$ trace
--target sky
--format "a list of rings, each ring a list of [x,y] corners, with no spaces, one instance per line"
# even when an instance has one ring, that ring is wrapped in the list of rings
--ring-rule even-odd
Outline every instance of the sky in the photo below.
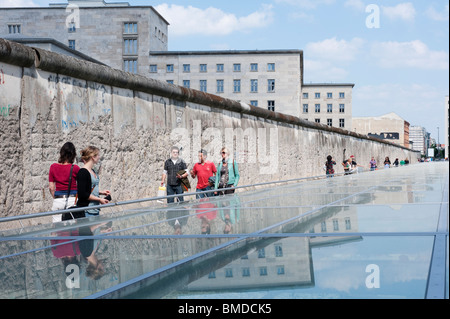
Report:
[[[445,119],[445,97],[449,95],[449,2],[445,0],[266,0],[259,1],[251,0],[164,0],[147,1],[133,0],[120,0],[131,5],[151,5],[170,23],[168,34],[169,50],[240,50],[291,49],[304,50],[304,83],[353,83],[352,117],[380,116],[393,112],[414,126],[423,126],[439,143],[444,143]],[[63,3],[67,0],[0,0],[0,7],[18,7],[47,6],[51,3]],[[107,4],[120,1],[106,0]]]

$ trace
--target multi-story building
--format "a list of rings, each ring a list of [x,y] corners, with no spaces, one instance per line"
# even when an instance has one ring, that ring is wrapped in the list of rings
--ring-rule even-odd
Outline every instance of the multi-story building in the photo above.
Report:
[[[303,52],[299,50],[205,51],[168,51],[168,22],[151,6],[130,6],[128,2],[107,3],[103,0],[68,0],[68,3],[60,3],[52,4],[48,7],[22,8],[0,8],[0,37],[14,39],[25,37],[35,42],[43,38],[51,38],[82,54],[111,67],[217,95],[274,111],[325,124],[350,130],[352,114],[352,89],[355,84],[303,84]]]
[[[450,138],[449,140],[450,133],[449,126],[450,128],[449,105],[449,96],[446,96],[445,99],[444,111],[445,115],[445,128],[444,135],[445,141],[444,139],[445,154],[445,158],[448,159],[449,153],[449,148]]]
[[[412,149],[416,151],[420,151],[423,157],[427,155],[428,144],[428,135],[425,128],[420,126],[411,126],[410,129],[410,135],[409,133],[411,144],[412,142]]]
[[[71,49],[78,51],[111,67],[135,73],[144,74],[148,73],[149,59],[149,51],[155,51],[168,50],[168,22],[151,6],[131,6],[127,3],[106,3],[102,0],[69,0],[67,4],[53,4],[49,7],[0,8],[0,37],[7,38],[22,36],[30,38],[52,38],[66,45]]]
[[[406,121],[396,114],[392,112],[378,117],[353,117],[352,122],[352,130],[358,133],[363,134],[396,143],[405,147],[409,147],[410,135],[410,123]]]
[[[352,90],[355,84],[323,83],[315,83],[310,84],[302,84],[302,90],[301,107],[299,117],[303,119],[331,126],[339,127],[344,129],[351,130],[352,126]]]

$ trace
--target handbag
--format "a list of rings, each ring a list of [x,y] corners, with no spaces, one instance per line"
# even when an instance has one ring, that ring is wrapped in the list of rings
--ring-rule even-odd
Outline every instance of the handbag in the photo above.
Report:
[[[85,217],[85,211],[76,211],[78,212],[73,212],[63,213],[62,216],[62,221],[74,219],[81,218]],[[66,209],[70,192],[71,186],[72,174],[73,164],[72,164],[69,181],[68,192],[66,200],[65,210]],[[69,207],[68,209],[77,208],[77,204],[78,193],[75,198],[75,202],[74,205]]]

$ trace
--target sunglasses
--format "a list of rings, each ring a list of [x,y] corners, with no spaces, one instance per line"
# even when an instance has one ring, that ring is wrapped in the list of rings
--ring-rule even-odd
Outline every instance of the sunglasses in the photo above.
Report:
[[[221,152],[221,154],[226,154],[226,152]]]

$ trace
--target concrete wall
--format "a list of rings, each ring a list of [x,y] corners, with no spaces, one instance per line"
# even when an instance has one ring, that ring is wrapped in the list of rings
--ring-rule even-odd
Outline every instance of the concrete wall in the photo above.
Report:
[[[331,154],[339,163],[342,159],[343,148],[355,156],[360,164],[367,165],[372,155],[380,162],[387,156],[410,159],[415,164],[418,154],[405,148],[340,129],[305,121],[295,117],[270,111],[194,90],[185,88],[39,49],[34,49],[0,38],[0,160],[0,217],[50,211],[52,200],[48,188],[48,173],[50,165],[58,160],[60,146],[67,141],[73,141],[78,151],[89,145],[100,147],[103,158],[101,165],[101,188],[110,189],[115,200],[120,201],[155,196],[160,182],[164,159],[169,157],[170,146],[175,145],[183,147],[182,155],[191,169],[197,160],[197,151],[203,147],[210,151],[209,159],[217,163],[220,158],[220,148],[225,145],[232,150],[238,160],[241,176],[240,185],[320,175],[324,174],[322,167],[327,155]],[[342,167],[338,164],[337,173],[342,172]],[[191,180],[194,190],[196,183]]]

